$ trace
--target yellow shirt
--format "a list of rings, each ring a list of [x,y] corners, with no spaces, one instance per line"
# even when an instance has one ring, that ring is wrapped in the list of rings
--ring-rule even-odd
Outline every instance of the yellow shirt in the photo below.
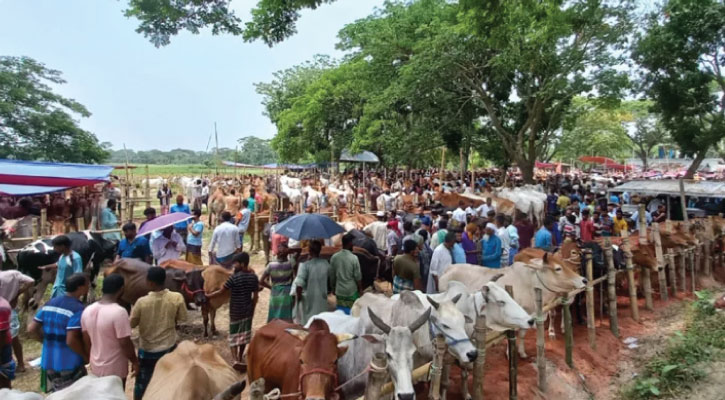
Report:
[[[628,229],[628,225],[627,220],[623,218],[619,219],[615,217],[613,220],[613,234],[619,236],[620,232],[629,230]]]
[[[176,325],[180,322],[186,320],[187,315],[185,302],[181,294],[164,289],[158,292],[151,292],[137,300],[131,311],[130,322],[132,328],[139,327],[139,349],[150,352],[157,352],[169,349],[176,344]]]
[[[571,202],[570,198],[568,196],[560,195],[557,200],[557,205],[560,210],[562,210],[569,206]]]

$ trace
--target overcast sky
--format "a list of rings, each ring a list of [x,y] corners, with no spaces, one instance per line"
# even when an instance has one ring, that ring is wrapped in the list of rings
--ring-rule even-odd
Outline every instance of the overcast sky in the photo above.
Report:
[[[100,141],[109,141],[116,150],[123,147],[137,150],[182,148],[204,150],[216,120],[218,126],[220,147],[234,147],[238,138],[250,135],[271,139],[276,129],[262,113],[261,98],[254,90],[253,83],[271,80],[274,72],[311,59],[314,54],[340,55],[334,48],[337,32],[346,24],[369,15],[383,0],[341,0],[304,13],[298,25],[298,34],[271,49],[260,42],[246,43],[239,37],[184,33],[172,38],[170,45],[158,49],[135,30],[138,21],[122,16],[127,0],[0,0],[0,55],[28,56],[62,72],[67,83],[57,89],[60,93],[85,105],[93,115],[81,121],[81,126],[96,134]],[[233,4],[245,21],[256,0],[237,0]]]

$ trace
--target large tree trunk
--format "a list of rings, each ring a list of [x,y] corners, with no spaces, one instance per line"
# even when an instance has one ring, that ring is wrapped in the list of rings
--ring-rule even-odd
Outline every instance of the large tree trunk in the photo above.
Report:
[[[534,170],[535,162],[526,159],[522,157],[517,157],[516,161],[519,168],[521,170],[522,178],[525,184],[535,184],[534,174]]]
[[[699,152],[688,169],[683,179],[693,179],[695,173],[698,170],[701,163],[704,159],[706,157],[707,149],[704,149]]]

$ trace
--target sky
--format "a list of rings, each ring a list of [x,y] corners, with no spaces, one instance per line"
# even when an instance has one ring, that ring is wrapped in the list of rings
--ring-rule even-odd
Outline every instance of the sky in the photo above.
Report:
[[[184,32],[172,38],[170,45],[157,49],[142,35],[135,32],[137,20],[122,16],[127,0],[0,0],[0,56],[28,56],[62,72],[67,83],[55,88],[58,93],[76,100],[88,108],[93,116],[79,120],[81,127],[94,133],[101,142],[111,142],[114,149],[126,148],[137,150],[186,148],[205,151],[216,121],[220,147],[235,147],[237,139],[246,136],[272,138],[277,130],[263,114],[262,97],[255,92],[254,83],[272,81],[273,73],[311,59],[316,54],[342,55],[335,48],[337,32],[345,25],[370,15],[384,0],[342,0],[303,12],[296,35],[272,48],[261,42],[247,43],[240,38],[228,35],[214,36],[208,32],[195,35]],[[256,0],[235,0],[231,4],[245,23]]]

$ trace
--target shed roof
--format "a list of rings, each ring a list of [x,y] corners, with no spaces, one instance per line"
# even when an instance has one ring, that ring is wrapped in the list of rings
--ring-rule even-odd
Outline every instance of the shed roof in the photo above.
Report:
[[[618,192],[626,192],[648,195],[665,195],[676,196],[680,195],[680,191],[679,180],[633,180],[610,189],[609,191]],[[684,183],[684,191],[687,196],[704,197],[712,197],[725,198],[725,182],[719,181],[700,181],[686,180]]]

